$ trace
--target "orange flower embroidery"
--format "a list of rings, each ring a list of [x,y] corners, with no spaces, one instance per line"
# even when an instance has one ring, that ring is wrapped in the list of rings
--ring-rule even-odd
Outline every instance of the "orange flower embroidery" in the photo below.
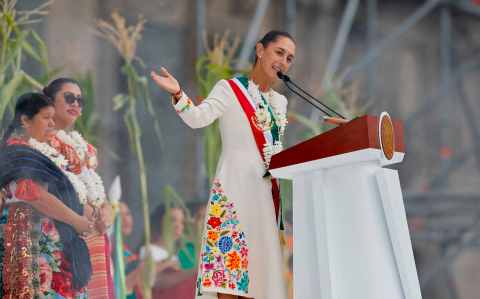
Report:
[[[233,270],[234,269],[240,269],[240,265],[241,259],[236,250],[232,253],[228,253],[228,263],[226,266],[226,268]]]
[[[211,280],[209,279],[211,278],[206,278],[204,282],[203,281],[203,286],[206,287],[210,287],[212,284]]]
[[[248,264],[249,262],[247,258],[246,258],[244,259],[243,259],[241,263],[242,267],[242,269],[248,269]]]
[[[216,242],[217,241],[219,237],[219,233],[216,231],[211,230],[207,232],[207,235],[210,240],[214,242]]]

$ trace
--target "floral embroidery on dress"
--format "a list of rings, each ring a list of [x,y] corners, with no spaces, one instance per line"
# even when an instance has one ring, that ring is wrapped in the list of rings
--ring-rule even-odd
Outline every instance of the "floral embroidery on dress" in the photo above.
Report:
[[[224,193],[218,178],[212,191],[214,195],[210,204],[210,209],[209,218],[207,222],[207,232],[204,241],[205,245],[205,250],[201,255],[200,269],[202,270],[202,277],[197,280],[197,296],[202,296],[201,287],[208,288],[215,287],[248,293],[249,276],[248,271],[248,248],[246,242],[246,238],[235,210],[233,203],[227,201],[227,197]]]
[[[71,266],[65,255],[63,248],[63,243],[60,239],[60,236],[53,220],[47,216],[43,216],[41,220],[41,237],[39,243],[41,255],[39,260],[40,270],[40,291],[42,298],[57,298],[59,294],[63,298],[86,298],[87,294],[85,288],[77,290],[73,286],[73,276],[71,272]]]
[[[5,295],[15,298],[30,298],[39,299],[40,281],[38,277],[40,271],[38,261],[40,254],[38,243],[40,236],[39,226],[40,224],[41,214],[30,206],[23,203],[12,203],[9,207],[9,212],[7,216],[7,222],[4,228],[4,248],[2,264],[3,274],[2,281],[4,289]]]
[[[187,99],[187,105],[183,108],[181,110],[177,110],[175,111],[179,114],[185,113],[189,110],[192,103],[190,99],[188,97]]]

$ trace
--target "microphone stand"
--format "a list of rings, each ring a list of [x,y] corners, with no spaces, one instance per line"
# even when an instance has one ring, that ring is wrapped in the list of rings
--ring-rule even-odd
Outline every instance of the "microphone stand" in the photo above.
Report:
[[[290,87],[285,79],[284,80],[283,73],[282,75],[280,71],[277,74],[283,81],[289,89],[303,99],[308,102],[313,106],[322,112],[330,117],[332,116],[326,112],[322,109],[314,104],[310,101],[295,91]],[[281,76],[278,74],[280,72]]]
[[[308,93],[295,84],[293,81],[291,81],[290,77],[286,75],[284,75],[279,71],[278,73],[277,71],[277,76],[282,79],[285,83],[286,85],[288,81],[304,93],[329,110],[337,115],[343,119],[345,119],[344,117],[326,105]],[[331,116],[330,114],[329,116]]]

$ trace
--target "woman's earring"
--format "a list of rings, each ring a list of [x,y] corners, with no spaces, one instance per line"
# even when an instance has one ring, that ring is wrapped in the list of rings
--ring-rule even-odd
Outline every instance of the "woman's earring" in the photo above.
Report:
[[[262,56],[259,56],[260,59]]]
[[[26,129],[30,127],[30,125],[28,125],[24,126],[26,125],[22,126],[22,128]]]

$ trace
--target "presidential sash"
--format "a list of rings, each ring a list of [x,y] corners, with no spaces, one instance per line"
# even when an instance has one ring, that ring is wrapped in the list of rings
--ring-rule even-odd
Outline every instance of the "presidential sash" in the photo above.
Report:
[[[256,119],[255,112],[255,106],[253,100],[247,91],[246,83],[242,83],[241,80],[247,82],[244,78],[235,78],[228,81],[247,117],[261,157],[265,162],[263,151],[266,143],[272,144],[280,138],[276,131],[272,135],[272,130],[265,131],[261,130],[255,121]],[[279,230],[283,230],[282,212],[279,185],[279,180],[274,178],[275,179],[271,179],[272,185],[272,193],[277,225]],[[275,119],[269,106],[268,110],[274,121]],[[275,124],[272,129],[278,129]],[[262,99],[266,102],[262,95]]]

